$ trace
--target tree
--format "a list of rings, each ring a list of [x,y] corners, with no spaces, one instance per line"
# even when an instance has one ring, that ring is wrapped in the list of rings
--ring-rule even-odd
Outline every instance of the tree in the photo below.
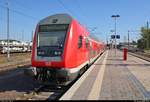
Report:
[[[136,42],[136,41],[133,40],[132,43],[134,45],[138,44]]]
[[[139,39],[137,43],[138,43],[138,46],[137,47],[141,49],[143,49],[147,46],[143,46],[146,44],[145,43],[144,39]]]
[[[138,48],[145,49],[148,47],[149,49],[150,47],[150,29],[149,29],[145,27],[141,27],[141,39],[138,40]]]

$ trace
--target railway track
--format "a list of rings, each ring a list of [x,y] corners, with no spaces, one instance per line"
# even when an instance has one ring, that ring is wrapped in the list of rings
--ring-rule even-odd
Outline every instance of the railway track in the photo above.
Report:
[[[22,53],[10,53],[11,56],[16,56],[25,55],[30,53],[32,52],[24,52]],[[8,55],[6,54],[0,54],[0,57],[6,57]]]
[[[30,97],[29,97],[25,100],[58,100],[59,98],[60,97],[64,94],[69,87],[61,87],[51,86],[47,86],[43,85],[43,86],[38,87],[40,88],[35,88],[33,92],[31,94],[30,92]]]
[[[147,61],[150,61],[150,55],[149,54],[145,54],[140,52],[128,52],[129,54],[137,57]]]
[[[50,85],[52,86],[46,85],[40,85],[40,86],[33,89],[34,90],[29,93],[24,94],[23,97],[17,97],[16,100],[49,100],[47,101],[55,100],[59,100],[60,97],[74,84],[78,79],[77,78],[74,82],[67,86],[56,86],[52,85],[54,86]]]
[[[9,70],[13,70],[17,68],[24,67],[29,67],[31,64],[31,58],[30,60],[31,53],[14,53],[10,55],[10,61],[7,60],[7,55],[5,54],[0,54],[0,72],[8,71]]]

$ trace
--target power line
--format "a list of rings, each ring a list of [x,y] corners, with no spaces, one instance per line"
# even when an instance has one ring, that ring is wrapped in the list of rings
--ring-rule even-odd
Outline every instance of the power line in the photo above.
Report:
[[[27,18],[33,19],[35,19],[33,20],[38,19],[34,17],[21,12],[13,9],[10,9],[8,6],[8,3],[6,7],[6,5],[4,6],[0,4],[0,8],[2,8],[8,11],[8,7],[9,9],[9,12],[13,12],[23,16]],[[8,23],[8,17],[7,18],[7,19],[2,18],[1,16],[0,18],[3,22],[7,22],[4,20],[7,20]],[[20,26],[20,25],[15,23],[10,23],[13,24]],[[14,22],[14,20],[9,20],[9,21],[13,21]],[[7,39],[9,39],[8,37]],[[7,25],[8,25],[8,24],[7,23]],[[8,28],[8,27],[7,26],[7,28]],[[7,32],[8,34],[8,31]]]
[[[16,23],[15,20],[10,19],[10,22],[15,22],[11,24],[14,24],[18,26],[22,25],[20,24],[22,23],[18,24]],[[5,18],[1,17],[0,16],[0,20],[3,22],[7,21],[6,20]],[[6,9],[6,7],[1,5],[0,6],[1,8]],[[23,14],[23,16],[24,16],[24,15]],[[25,26],[24,25],[24,27],[25,27]]]
[[[12,28],[14,25],[19,26],[21,25],[23,27],[27,27],[24,25],[21,24],[23,23],[16,23],[15,20],[10,19],[11,24]],[[5,23],[6,21],[6,19],[2,17],[0,17],[0,21]]]
[[[82,16],[85,20],[86,21],[88,21],[88,17],[83,11],[82,7],[80,5],[78,0],[76,0],[76,3],[80,12]],[[89,26],[87,24],[85,25],[87,29],[91,32],[90,29],[92,28],[92,29],[96,27],[91,27],[89,29]]]
[[[83,17],[87,20],[87,17],[86,17],[84,12],[83,14],[83,10],[79,4],[78,0],[76,0],[76,3],[78,7],[79,10],[80,8],[80,12]]]
[[[82,6],[80,6],[78,1],[75,2],[77,2],[76,5],[77,3],[79,4],[75,6],[79,8],[78,9],[81,11],[77,13],[80,13],[80,16],[82,20],[84,23],[85,24],[81,24],[88,29],[90,31],[85,21],[85,19],[88,21],[87,17],[85,16],[81,7]],[[57,0],[63,7],[65,9],[69,12],[73,14],[73,12],[68,8],[67,8],[61,0]],[[74,13],[74,15],[75,15],[75,14]],[[80,23],[80,22],[79,21],[79,23]]]
[[[29,18],[34,20],[37,19],[37,18],[26,14],[19,11],[12,9],[8,9],[11,11],[18,14]],[[1,8],[6,9],[6,7],[1,5],[0,6]]]
[[[21,7],[25,8],[26,9],[31,10],[30,6],[29,8],[24,5],[16,0],[13,0],[13,2]]]
[[[72,10],[71,10],[65,6],[63,2],[61,0],[57,0],[63,7],[65,9],[72,14],[75,15]],[[81,19],[84,21],[82,18]]]
[[[1,8],[5,9],[7,7],[0,5]]]
[[[86,23],[86,21],[88,21],[87,17],[86,17],[84,12],[83,11],[83,10],[79,4],[78,0],[76,0],[76,6],[79,10],[81,12],[77,12],[80,13],[80,16],[84,23],[85,24],[81,24],[84,25],[88,30],[88,27]],[[57,0],[65,9],[71,13],[74,13],[68,8],[67,8],[61,0]]]
[[[16,0],[13,0],[13,4],[14,3],[18,5],[23,8],[30,10],[31,10],[30,6],[29,8],[24,5]],[[4,3],[0,1],[1,5],[2,4]],[[5,8],[4,5],[3,7]]]
[[[37,18],[26,14],[16,10],[12,9],[9,9],[13,12],[16,13],[29,18],[34,20],[37,19]]]
[[[72,11],[65,6],[61,0],[57,0],[63,7],[65,9],[72,14]]]

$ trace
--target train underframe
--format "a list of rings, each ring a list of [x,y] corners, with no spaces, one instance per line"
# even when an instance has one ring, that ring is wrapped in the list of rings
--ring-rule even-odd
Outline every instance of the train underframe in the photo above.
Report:
[[[63,68],[31,68],[27,69],[24,71],[26,75],[31,76],[36,80],[42,84],[49,85],[61,85],[65,86],[68,85],[75,80],[78,76],[82,74],[87,67],[87,65],[79,71],[72,73],[70,73],[67,69]]]
[[[32,67],[24,70],[24,74],[28,76],[31,76],[36,80],[42,84],[49,85],[57,85],[66,86],[70,84],[72,82],[78,77],[84,73],[93,62],[94,64],[94,62],[99,56],[96,57],[92,59],[94,60],[90,63],[86,63],[77,71],[73,73],[70,72],[68,68],[56,68],[40,67]]]

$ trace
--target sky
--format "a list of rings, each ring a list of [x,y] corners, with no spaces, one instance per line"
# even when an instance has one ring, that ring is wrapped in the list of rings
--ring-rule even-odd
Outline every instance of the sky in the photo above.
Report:
[[[67,13],[84,25],[91,31],[95,26],[97,28],[90,33],[96,35],[99,39],[105,42],[110,39],[110,35],[114,33],[110,31],[115,29],[115,20],[110,16],[115,15],[120,15],[120,17],[116,19],[116,31],[117,35],[120,35],[121,39],[117,42],[121,42],[125,40],[125,37],[127,40],[127,34],[128,30],[133,31],[134,32],[130,32],[130,40],[135,40],[139,38],[140,38],[140,29],[142,26],[146,26],[146,21],[150,22],[150,0],[4,0],[0,0],[0,39],[6,39],[7,37],[7,17],[6,2],[8,1],[10,10],[10,38],[13,39],[25,41],[31,41],[32,37],[32,30],[34,33],[36,25],[39,21],[40,20],[46,17],[54,14],[63,13]]]

